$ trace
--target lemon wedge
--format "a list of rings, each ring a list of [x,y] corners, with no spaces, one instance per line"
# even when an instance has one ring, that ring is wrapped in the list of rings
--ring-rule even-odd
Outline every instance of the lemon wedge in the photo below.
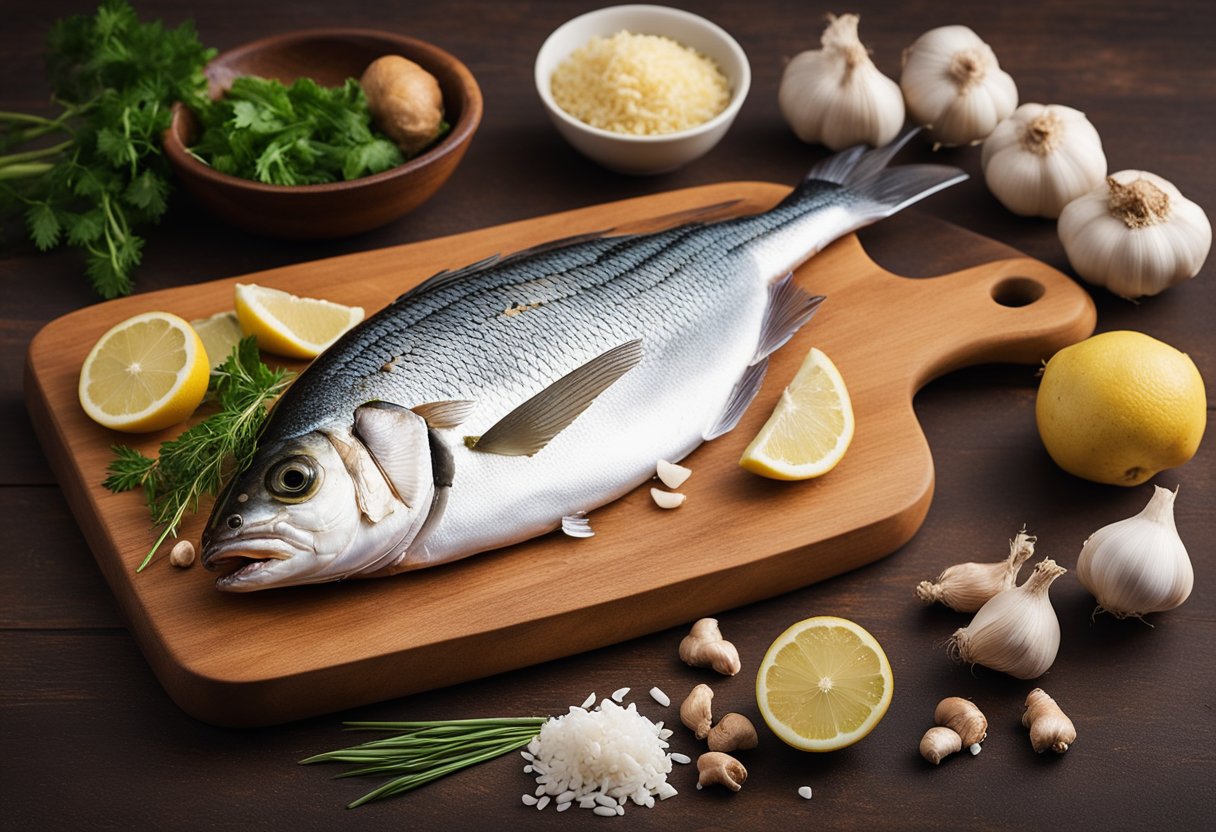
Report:
[[[876,639],[857,623],[841,618],[822,615],[793,624],[771,644],[759,668],[756,689],[757,702],[764,721],[779,738],[791,746],[806,751],[832,751],[851,745],[866,736],[885,716],[893,695],[893,676],[887,657]]]
[[[193,327],[178,316],[163,312],[149,312],[127,319],[106,332],[93,347],[82,366],[78,390],[81,406],[89,417],[105,427],[126,432],[152,432],[186,420],[200,404],[207,390],[210,366],[204,345]]]
[[[853,437],[855,424],[850,398],[841,374],[825,353],[812,347],[793,379],[786,388],[769,419],[743,453],[739,464],[752,473],[778,480],[803,480],[823,475],[832,469],[844,455]]]
[[[256,285],[237,283],[235,289],[235,309],[242,331],[246,334],[255,336],[260,348],[271,353],[287,357],[307,359],[316,357],[348,330],[364,318],[363,308],[346,306],[319,299],[300,297],[284,291]]]
[[[243,336],[240,325],[234,312],[222,312],[205,319],[192,320],[190,324],[199,336],[205,348],[212,369],[217,368],[226,361]]]

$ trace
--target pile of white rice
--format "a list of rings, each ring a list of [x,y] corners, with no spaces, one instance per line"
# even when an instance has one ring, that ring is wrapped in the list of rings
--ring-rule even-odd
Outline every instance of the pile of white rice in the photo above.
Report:
[[[724,110],[730,99],[729,81],[711,59],[667,37],[635,34],[623,31],[606,38],[596,36],[561,63],[551,78],[551,89],[554,100],[563,110],[591,126],[615,132],[636,135],[654,135],[675,132],[706,122]]]
[[[621,815],[629,801],[648,808],[678,792],[665,779],[672,768],[672,756],[666,751],[672,731],[638,713],[634,702],[625,707],[605,698],[596,709],[587,710],[594,701],[594,695],[580,706],[571,706],[567,714],[549,720],[522,754],[527,763],[523,771],[536,775],[537,786],[533,795],[523,794],[523,803],[543,809],[553,800],[559,813],[575,805],[603,816]],[[677,755],[684,762],[689,758]]]

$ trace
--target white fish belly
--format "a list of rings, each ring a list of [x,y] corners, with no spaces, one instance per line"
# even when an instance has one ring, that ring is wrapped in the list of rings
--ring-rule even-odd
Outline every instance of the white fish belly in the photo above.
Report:
[[[420,550],[410,553],[402,567],[409,569],[437,564],[535,537],[558,527],[563,516],[592,510],[624,495],[654,475],[657,459],[679,460],[695,449],[726,406],[733,389],[755,355],[768,298],[767,281],[755,274],[740,279],[740,290],[707,312],[699,327],[665,343],[649,346],[643,340],[644,360],[598,397],[584,413],[533,457],[510,457],[472,451],[463,446],[462,435],[479,433],[504,414],[488,419],[480,413],[459,429],[445,432],[453,448],[456,472],[445,513]]]

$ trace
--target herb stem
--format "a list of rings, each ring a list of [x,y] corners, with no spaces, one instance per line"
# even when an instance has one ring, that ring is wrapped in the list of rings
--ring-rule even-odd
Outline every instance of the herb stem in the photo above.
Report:
[[[37,162],[9,164],[0,168],[0,180],[6,180],[19,179],[40,176],[52,170],[55,166],[49,163]]]
[[[39,149],[0,156],[0,167],[6,167],[17,164],[57,155],[72,146],[73,142],[69,140],[56,145]]]

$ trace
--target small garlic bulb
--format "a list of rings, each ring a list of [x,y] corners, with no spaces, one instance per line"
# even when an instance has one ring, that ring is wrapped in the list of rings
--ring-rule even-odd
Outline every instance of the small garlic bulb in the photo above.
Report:
[[[783,116],[801,141],[822,144],[835,151],[862,143],[880,147],[893,140],[903,125],[905,117],[904,100],[898,85],[876,68],[858,37],[858,14],[846,14],[839,17],[828,15],[828,24],[821,38],[822,49],[801,52],[786,65],[779,87],[778,102]]]
[[[1065,106],[1028,103],[1022,105],[984,140],[981,163],[988,187],[1006,208],[1017,215],[1056,218],[1068,203],[1100,184],[1107,173],[1107,162],[1098,133],[1082,112]]]
[[[1040,676],[1050,668],[1058,652],[1060,637],[1059,623],[1048,594],[1051,583],[1067,571],[1049,558],[1036,565],[1030,578],[1020,586],[1000,593],[983,605],[968,627],[957,630],[950,639],[948,648],[952,654],[971,664],[980,664],[1022,679],[1031,679]]]
[[[939,575],[935,582],[921,581],[915,591],[918,598],[926,605],[939,602],[958,612],[976,612],[981,606],[998,593],[1015,586],[1017,577],[1024,562],[1033,555],[1036,537],[1028,534],[1024,527],[1010,543],[1010,554],[1004,561],[990,563],[963,563],[950,566]]]
[[[992,49],[967,26],[953,25],[934,29],[921,35],[904,53],[900,84],[910,117],[918,124],[927,128],[938,146],[952,146],[979,143],[992,133],[998,123],[1011,115],[1017,105],[1018,93],[1013,79],[1002,70]]]
[[[1176,493],[1154,485],[1154,494],[1144,509],[1137,515],[1106,526],[1093,533],[1084,543],[1077,565],[1078,580],[1098,599],[1097,612],[1108,612],[1118,618],[1137,617],[1178,607],[1189,597],[1193,586],[1193,568],[1185,547],[1178,534],[1174,519],[1173,506]]]
[[[1210,250],[1212,238],[1211,224],[1201,207],[1186,199],[1171,182],[1145,171],[1125,170],[1110,175],[1094,189],[1069,203],[1060,215],[1058,233],[1072,267],[1082,279],[1128,299],[1157,294],[1197,275]]]

